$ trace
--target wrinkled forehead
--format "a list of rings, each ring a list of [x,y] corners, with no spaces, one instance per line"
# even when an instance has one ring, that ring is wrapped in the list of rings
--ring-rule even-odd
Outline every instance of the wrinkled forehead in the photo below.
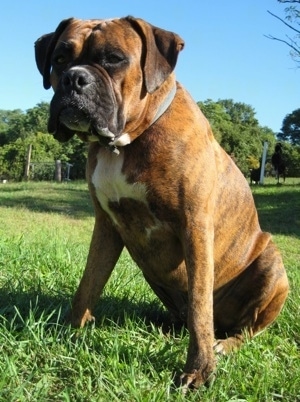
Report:
[[[130,38],[139,36],[138,35],[127,21],[121,18],[116,18],[112,19],[99,19],[83,20],[75,19],[71,22],[60,36],[55,49],[62,47],[72,47],[75,53],[80,53],[83,47],[92,46],[100,46],[105,43],[115,43],[120,45],[127,42]]]
[[[67,36],[81,35],[84,37],[85,35],[89,35],[93,32],[100,31],[104,32],[108,29],[112,29],[113,25],[120,25],[120,18],[116,18],[112,19],[93,19],[87,20],[73,19],[63,33],[64,36],[69,37]]]

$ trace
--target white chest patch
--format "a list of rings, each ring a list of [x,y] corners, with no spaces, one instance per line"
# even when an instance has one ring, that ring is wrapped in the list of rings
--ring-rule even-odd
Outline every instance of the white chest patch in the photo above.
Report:
[[[119,154],[114,153],[107,149],[101,148],[98,153],[97,158],[97,164],[92,177],[92,182],[95,188],[97,197],[102,207],[110,216],[117,225],[118,223],[109,207],[109,202],[119,202],[121,198],[128,198],[146,203],[147,205],[146,194],[146,185],[139,183],[128,183],[125,175],[122,170],[124,159],[124,152],[121,147]]]

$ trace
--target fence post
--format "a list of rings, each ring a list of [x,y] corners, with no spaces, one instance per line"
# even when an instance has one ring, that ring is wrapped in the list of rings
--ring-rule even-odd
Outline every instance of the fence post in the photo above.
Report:
[[[32,150],[32,144],[29,144],[27,150],[26,160],[25,167],[24,176],[24,180],[26,180],[26,182],[29,178],[30,163]]]
[[[62,165],[60,160],[56,160],[55,163],[55,181],[60,182],[61,182],[62,177],[61,174],[61,167]]]
[[[265,141],[264,144],[262,159],[261,169],[260,176],[260,184],[264,184],[264,176],[265,170],[266,158],[268,147],[268,142]]]

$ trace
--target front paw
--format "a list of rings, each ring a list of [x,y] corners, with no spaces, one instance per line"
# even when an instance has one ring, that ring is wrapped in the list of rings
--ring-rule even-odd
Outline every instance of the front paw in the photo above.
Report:
[[[89,309],[85,309],[87,310],[82,314],[78,315],[79,314],[75,314],[74,310],[70,310],[65,319],[66,324],[70,324],[73,328],[82,328],[88,322],[94,323],[95,322],[95,318],[91,313]]]
[[[200,387],[201,385],[210,386],[213,382],[215,378],[215,366],[214,364],[210,366],[208,365],[203,369],[195,370],[197,369],[195,369],[190,372],[184,372],[180,377],[179,381],[179,385],[182,389],[183,393],[186,393],[188,389],[196,389]]]

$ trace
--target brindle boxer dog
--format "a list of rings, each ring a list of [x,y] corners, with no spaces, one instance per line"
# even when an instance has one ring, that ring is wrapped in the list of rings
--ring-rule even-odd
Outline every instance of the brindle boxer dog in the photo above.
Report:
[[[246,333],[253,336],[272,323],[281,310],[288,293],[288,281],[281,257],[269,234],[262,232],[249,186],[243,175],[215,140],[208,122],[188,93],[175,79],[174,70],[179,52],[183,49],[184,41],[176,34],[153,26],[141,19],[128,17],[114,20],[80,20],[72,18],[61,22],[55,32],[42,36],[35,44],[37,66],[43,77],[45,89],[51,86],[55,92],[50,106],[49,131],[60,141],[68,141],[75,133],[82,139],[90,142],[87,169],[87,176],[95,210],[95,225],[85,270],[72,304],[71,322],[74,327],[82,327],[86,321],[93,320],[92,311],[125,245],[155,293],[176,319],[187,321],[190,337],[187,358],[180,384],[186,389],[208,382],[215,369],[214,351],[223,354],[240,346]]]

